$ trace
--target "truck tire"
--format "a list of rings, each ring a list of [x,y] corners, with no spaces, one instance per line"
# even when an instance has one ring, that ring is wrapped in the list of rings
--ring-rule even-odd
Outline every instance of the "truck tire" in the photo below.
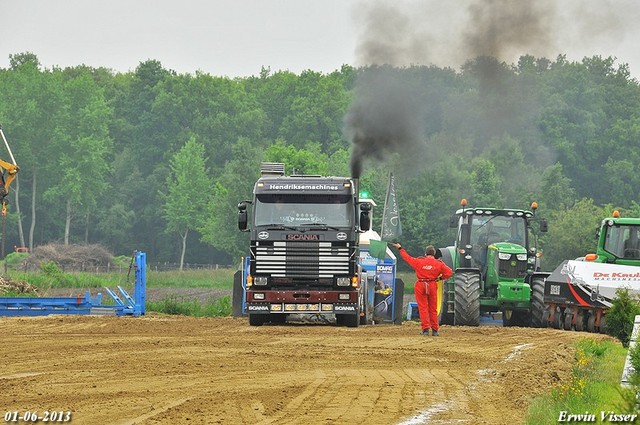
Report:
[[[360,319],[359,315],[355,314],[345,314],[343,315],[336,315],[336,319],[337,323],[344,325],[348,327],[358,327],[360,323]]]
[[[248,315],[249,319],[249,325],[252,326],[262,326],[268,318],[269,316],[265,314],[253,314],[249,313]]]
[[[544,305],[544,299],[545,279],[542,277],[534,277],[531,281],[531,326],[537,328],[547,327],[547,323],[544,318],[545,316],[545,310],[549,307]]]
[[[455,303],[454,324],[465,326],[479,326],[480,320],[480,274],[473,272],[455,273]]]
[[[286,324],[286,322],[287,314],[278,313],[276,314],[270,314],[269,317],[269,321],[273,324],[278,325],[282,325]]]

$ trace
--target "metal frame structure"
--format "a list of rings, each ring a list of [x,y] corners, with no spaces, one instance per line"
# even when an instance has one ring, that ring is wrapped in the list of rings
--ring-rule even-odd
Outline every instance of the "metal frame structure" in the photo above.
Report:
[[[102,294],[98,293],[96,297],[91,297],[89,290],[84,297],[0,297],[0,316],[42,316],[54,314],[77,315],[105,315],[128,316],[140,316],[146,313],[146,256],[145,252],[135,251],[134,256],[135,281],[133,298],[122,287],[118,286],[121,298],[112,289],[104,288],[116,304],[110,305],[102,304]]]

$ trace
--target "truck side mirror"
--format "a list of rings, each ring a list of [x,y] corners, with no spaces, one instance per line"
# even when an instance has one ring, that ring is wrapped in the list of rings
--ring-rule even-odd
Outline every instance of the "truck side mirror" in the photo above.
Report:
[[[369,203],[364,203],[360,204],[360,219],[359,217],[360,228],[362,231],[366,231],[370,230],[371,225],[371,221],[369,212],[371,209],[371,204]]]
[[[248,224],[247,205],[245,202],[240,202],[238,205],[238,226],[239,230],[244,231],[248,230],[247,229]]]
[[[540,231],[544,233],[548,231],[548,225],[546,220],[545,219],[541,219],[543,220],[540,220]]]

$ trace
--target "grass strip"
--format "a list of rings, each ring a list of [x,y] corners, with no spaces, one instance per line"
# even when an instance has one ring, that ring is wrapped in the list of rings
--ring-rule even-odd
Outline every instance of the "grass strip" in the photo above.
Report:
[[[627,351],[619,342],[612,340],[598,340],[590,338],[583,338],[576,343],[575,362],[570,379],[555,386],[547,393],[533,400],[528,409],[525,419],[526,425],[555,424],[565,422],[609,423],[611,419],[602,420],[602,415],[611,412],[619,415],[638,413],[633,403],[628,400],[636,398],[630,393],[635,393],[636,389],[626,389],[621,386],[620,382],[626,357]],[[568,415],[585,415],[572,420]]]

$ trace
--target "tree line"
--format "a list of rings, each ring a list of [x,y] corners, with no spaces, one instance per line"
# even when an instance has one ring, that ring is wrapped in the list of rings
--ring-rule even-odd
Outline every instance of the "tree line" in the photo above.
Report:
[[[328,75],[309,70],[298,74],[264,68],[252,77],[230,78],[203,73],[178,74],[155,60],[142,61],[134,71],[123,73],[85,66],[44,69],[34,53],[11,54],[9,68],[0,70],[0,121],[21,171],[11,189],[5,232],[6,246],[36,247],[50,242],[102,244],[117,255],[143,249],[154,261],[235,264],[247,253],[248,235],[237,231],[237,202],[249,198],[262,161],[285,162],[288,171],[341,176],[351,176],[354,150],[349,118],[355,107],[380,113],[368,129],[384,135],[363,158],[360,187],[367,190],[378,204],[373,224],[379,231],[388,173],[394,172],[405,247],[418,253],[427,243],[445,247],[455,240],[447,221],[465,197],[471,206],[526,208],[535,200],[540,206],[536,214],[549,220],[549,233],[539,235],[544,269],[553,269],[561,260],[580,256],[595,247],[594,231],[602,219],[617,209],[627,216],[640,216],[640,205],[636,202],[640,188],[640,87],[627,65],[595,55],[574,63],[559,55],[555,60],[524,55],[513,65],[482,56],[469,61],[458,70],[428,66],[399,68],[343,66]],[[409,103],[393,105],[394,93]],[[409,144],[397,145],[402,136],[411,138]],[[387,81],[396,81],[398,86],[383,87]]]

